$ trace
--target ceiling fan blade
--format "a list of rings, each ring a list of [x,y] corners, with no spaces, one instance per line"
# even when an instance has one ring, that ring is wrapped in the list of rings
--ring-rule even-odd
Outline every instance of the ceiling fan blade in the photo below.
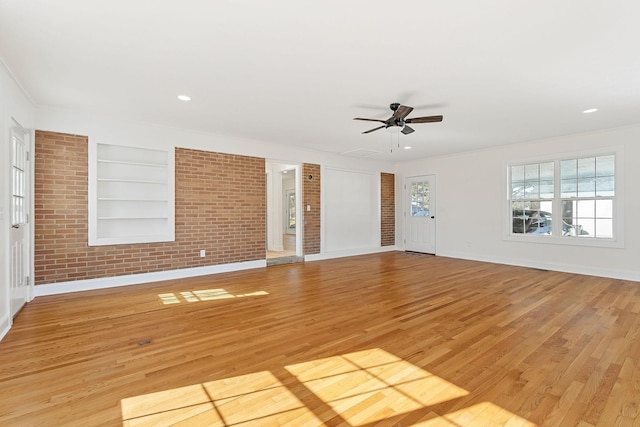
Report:
[[[409,114],[410,114],[413,109],[413,107],[403,106],[405,105],[400,105],[394,113],[392,117],[395,119],[403,119]]]
[[[354,120],[371,121],[379,122],[381,123],[385,123],[386,125],[386,121],[384,120],[379,119],[361,118],[354,118]]]
[[[435,115],[437,116],[432,116],[420,117],[407,119],[406,118],[405,123],[423,123],[440,122],[444,119],[442,115]]]
[[[414,129],[406,125],[405,125],[402,130],[401,132],[406,135],[414,132]]]
[[[368,130],[364,132],[361,133],[363,134],[371,133],[372,132],[386,127],[386,125],[383,125],[383,126],[378,127]]]

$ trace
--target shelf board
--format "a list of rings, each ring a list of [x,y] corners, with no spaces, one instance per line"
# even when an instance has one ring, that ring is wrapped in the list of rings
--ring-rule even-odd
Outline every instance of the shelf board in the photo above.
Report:
[[[99,220],[154,220],[158,219],[167,220],[168,218],[167,216],[149,217],[119,217],[121,216],[115,217],[102,217],[100,216],[96,218]]]
[[[167,181],[149,180],[124,179],[118,178],[98,178],[97,181],[100,182],[112,182],[135,183],[154,184],[163,185],[168,185]]]
[[[130,199],[118,198],[102,198],[98,197],[97,200],[100,201],[104,201],[125,202],[163,202],[168,203],[168,199],[140,199],[138,198],[134,199],[128,198]]]
[[[101,159],[97,159],[98,163],[122,165],[140,166],[147,167],[167,168],[168,166],[167,164],[153,163],[137,162],[125,161],[115,160]]]

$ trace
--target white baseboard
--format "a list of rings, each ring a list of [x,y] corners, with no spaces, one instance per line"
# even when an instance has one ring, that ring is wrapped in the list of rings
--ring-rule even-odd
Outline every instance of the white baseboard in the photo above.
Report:
[[[0,340],[2,340],[6,335],[9,331],[11,326],[11,321],[10,316],[4,316],[0,321]]]
[[[347,250],[341,251],[327,252],[318,254],[306,255],[304,257],[305,261],[317,261],[338,258],[370,254],[387,252],[394,251],[398,250],[396,246],[385,246],[381,247]]]
[[[193,268],[130,275],[84,280],[46,284],[38,285],[34,286],[36,297],[41,296],[100,289],[139,284],[151,282],[176,279],[243,270],[266,267],[266,260],[259,260]]]
[[[512,259],[504,257],[482,256],[462,252],[452,251],[438,251],[437,255],[454,258],[493,263],[540,269],[576,274],[588,275],[640,282],[640,273],[635,271],[623,270],[617,270],[604,268],[594,267],[587,265],[574,265],[561,263],[547,262],[538,262],[524,261],[520,259]]]

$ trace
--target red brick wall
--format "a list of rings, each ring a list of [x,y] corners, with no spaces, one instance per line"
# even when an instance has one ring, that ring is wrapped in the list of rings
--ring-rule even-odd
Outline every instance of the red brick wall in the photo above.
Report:
[[[37,131],[35,145],[35,284],[41,284],[133,274],[265,259],[266,207],[265,159],[176,148],[175,242],[88,247],[87,242],[88,162],[87,137],[49,132]],[[207,256],[201,259],[198,252],[202,249],[207,250]]]
[[[381,246],[390,246],[395,245],[395,178],[394,174],[386,173],[381,173]]]
[[[304,163],[302,167],[303,219],[304,228],[303,233],[303,247],[305,255],[320,253],[320,165]],[[311,210],[307,212],[307,206],[311,206]]]

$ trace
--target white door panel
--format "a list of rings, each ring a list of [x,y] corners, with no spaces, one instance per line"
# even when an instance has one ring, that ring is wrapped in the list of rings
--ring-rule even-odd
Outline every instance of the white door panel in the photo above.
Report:
[[[435,254],[436,242],[435,175],[426,175],[428,176],[411,177],[405,179],[405,210],[404,214],[405,222],[405,250]]]
[[[13,127],[11,134],[11,190],[11,219],[10,242],[10,282],[11,290],[10,301],[11,315],[15,316],[26,302],[30,299],[29,270],[30,272],[28,207],[29,203],[29,166],[27,145],[25,141],[26,133],[19,127]]]

